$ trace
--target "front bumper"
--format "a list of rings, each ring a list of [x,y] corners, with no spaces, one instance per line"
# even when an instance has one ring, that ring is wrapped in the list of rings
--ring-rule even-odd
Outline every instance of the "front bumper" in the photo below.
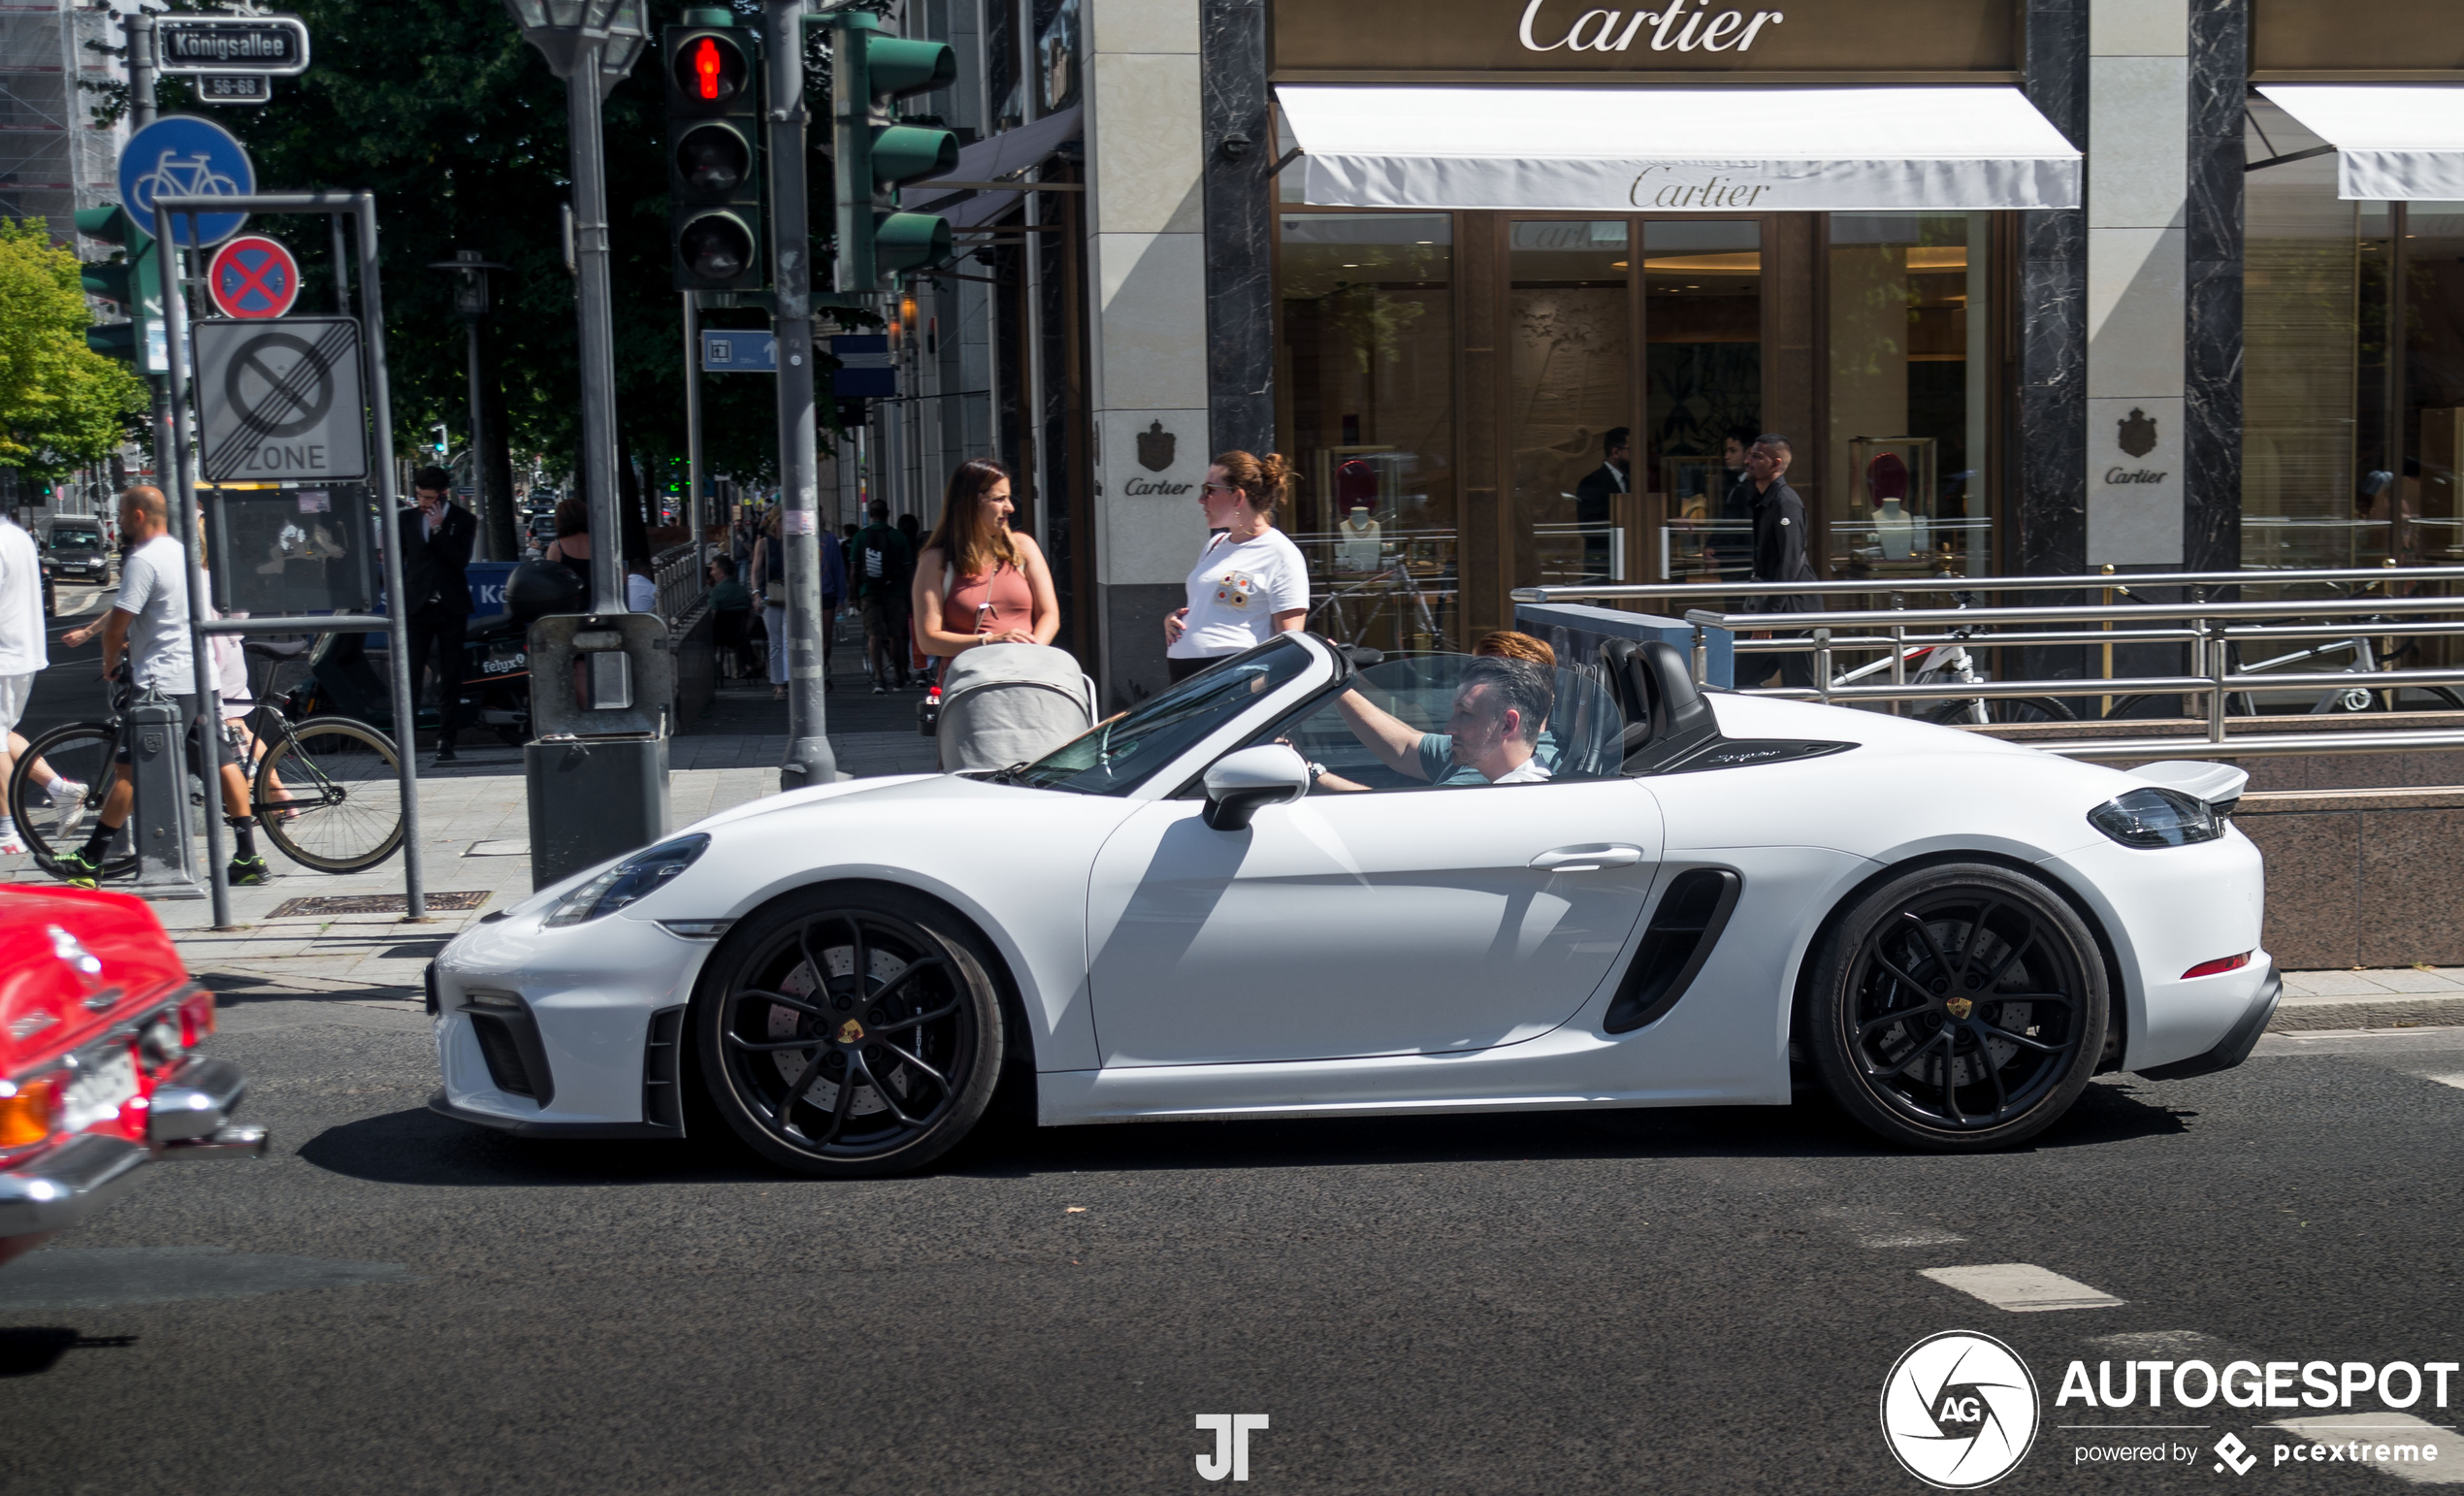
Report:
[[[236,1066],[221,1060],[192,1057],[156,1088],[148,1112],[147,1142],[140,1143],[102,1133],[83,1133],[16,1168],[0,1172],[0,1240],[54,1232],[73,1226],[118,1198],[133,1186],[138,1169],[152,1159],[258,1157],[267,1151],[268,1128],[231,1123],[228,1115],[245,1093],[244,1078]]]

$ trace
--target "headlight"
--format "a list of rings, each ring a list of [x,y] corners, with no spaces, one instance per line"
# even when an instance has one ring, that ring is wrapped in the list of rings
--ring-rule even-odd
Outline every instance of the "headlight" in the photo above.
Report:
[[[548,927],[569,926],[609,915],[646,897],[686,869],[705,851],[711,838],[705,833],[697,833],[661,844],[629,857],[575,890],[542,923]]]
[[[2180,846],[2216,839],[2223,833],[2223,821],[2204,802],[2171,790],[2151,787],[2132,790],[2091,811],[2087,819],[2101,832],[2123,845],[2138,848]]]

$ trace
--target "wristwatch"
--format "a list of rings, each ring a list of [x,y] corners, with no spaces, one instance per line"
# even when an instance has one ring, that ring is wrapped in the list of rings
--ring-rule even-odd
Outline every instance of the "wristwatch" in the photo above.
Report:
[[[1318,782],[1327,771],[1326,766],[1321,763],[1313,761],[1309,761],[1306,765],[1312,788],[1315,788]]]

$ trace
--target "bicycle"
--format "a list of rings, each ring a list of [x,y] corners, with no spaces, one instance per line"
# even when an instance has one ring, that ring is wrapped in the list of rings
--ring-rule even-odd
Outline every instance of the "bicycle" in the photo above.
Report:
[[[1431,639],[1431,648],[1440,653],[1452,652],[1452,641],[1441,626],[1426,594],[1404,561],[1399,559],[1365,579],[1334,591],[1315,602],[1309,619],[1310,626],[1337,644],[1357,645],[1385,613],[1388,601],[1398,601],[1396,623],[1399,633],[1411,626]],[[1371,606],[1356,625],[1345,629],[1345,612],[1339,604],[1348,598],[1368,597]]]
[[[1999,698],[1947,699],[1924,705],[1924,720],[1944,725],[1983,726],[1996,724],[2076,721],[2075,714],[2061,699],[2050,697]],[[1990,672],[1979,669],[1961,640],[1978,636],[1982,630],[1973,626],[1948,629],[1952,643],[1913,645],[1902,652],[1908,683],[1921,685],[1947,682],[1981,684],[1991,680]],[[1887,653],[1878,660],[1842,674],[1832,681],[1833,688],[1858,684],[1889,669],[1893,661]],[[1955,593],[1955,606],[1969,606],[1973,594]]]
[[[2228,641],[2227,672],[2247,676],[2281,670],[2290,672],[2338,672],[2336,667],[2315,664],[2337,656],[2348,660],[2340,671],[2365,677],[2397,667],[2397,662],[2420,649],[2420,639],[2408,640],[2382,658],[2369,633],[2358,633],[2255,662],[2244,661],[2240,641]],[[2413,690],[2435,699],[2435,709],[2464,710],[2464,695],[2448,686],[2406,684],[2398,688],[2359,684],[2326,689],[2308,709],[2307,715],[2325,715],[2393,709],[2395,696]],[[2225,693],[2226,714],[2245,718],[2261,715],[2258,692],[2247,690]],[[2125,718],[2152,696],[2144,693],[2116,697],[2106,716],[2110,719]],[[2401,627],[2397,620],[2374,616],[2351,621],[2351,628]],[[2113,589],[2124,602],[2143,602],[2127,586]],[[2313,688],[2291,688],[2284,692],[2268,692],[2270,697],[2298,696]]]
[[[257,754],[236,758],[250,785],[250,811],[269,839],[292,862],[312,869],[336,874],[365,871],[390,857],[403,841],[403,819],[397,793],[400,756],[392,739],[365,722],[339,716],[316,716],[294,724],[272,697],[273,674],[283,660],[297,657],[307,645],[249,641],[243,652],[268,664],[266,689],[243,721]],[[67,724],[40,735],[19,758],[6,790],[9,808],[29,850],[46,872],[58,876],[57,857],[74,848],[77,831],[100,811],[115,780],[113,764],[126,728],[127,688],[117,689],[106,721]],[[36,786],[30,769],[39,763],[87,788],[67,803],[55,803]],[[125,833],[111,847],[102,877],[122,878],[134,874],[139,860]],[[204,791],[192,783],[188,803],[204,804]]]

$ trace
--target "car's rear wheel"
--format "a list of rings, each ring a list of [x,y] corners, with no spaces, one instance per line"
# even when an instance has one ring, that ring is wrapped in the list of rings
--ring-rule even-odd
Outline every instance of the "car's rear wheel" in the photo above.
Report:
[[[777,1164],[820,1177],[874,1177],[921,1168],[960,1141],[982,1118],[1000,1073],[1004,1040],[992,958],[970,929],[931,901],[889,888],[836,886],[792,894],[736,926],[713,957],[695,1001],[696,1043],[711,1101],[746,1143]]]
[[[2085,1089],[2103,1048],[2110,1000],[2105,970],[2094,937],[2077,913],[2051,890],[2023,873],[1992,863],[1948,863],[1920,868],[1870,891],[1833,923],[1814,958],[1802,1036],[1828,1090],[1854,1118],[1888,1139],[1930,1150],[1971,1153],[2015,1145],[2058,1121]]]

